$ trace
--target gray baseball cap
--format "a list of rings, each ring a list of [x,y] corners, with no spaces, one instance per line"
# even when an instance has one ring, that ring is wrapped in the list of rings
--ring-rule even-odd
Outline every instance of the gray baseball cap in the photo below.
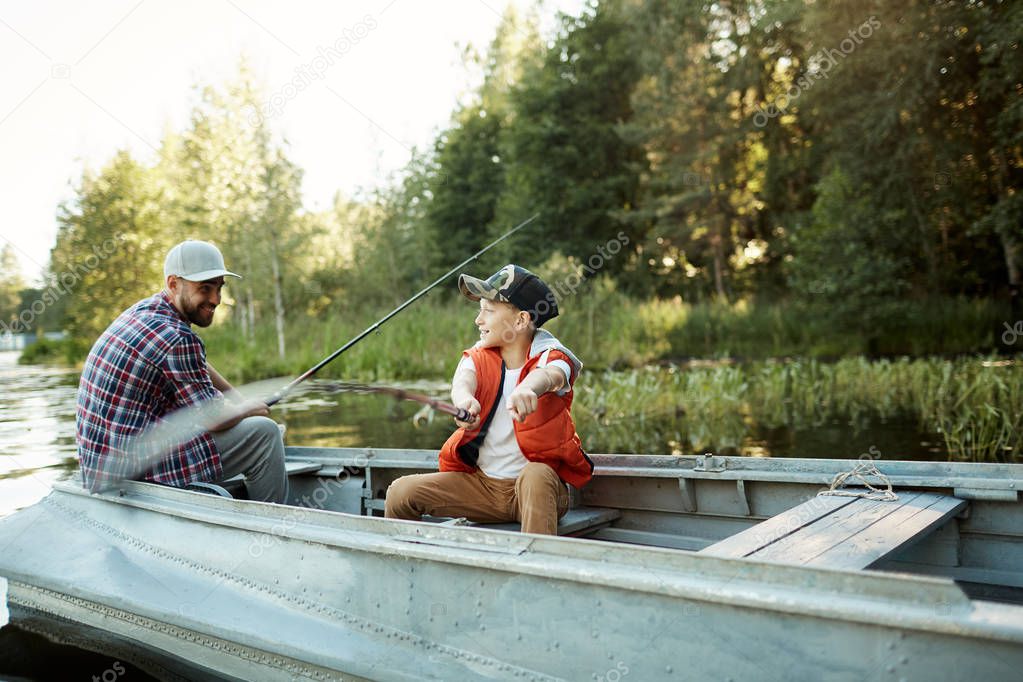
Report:
[[[241,276],[226,270],[223,256],[217,247],[208,242],[192,240],[188,240],[178,244],[171,249],[167,255],[164,266],[164,278],[174,275],[189,281],[200,282],[223,276],[241,278]]]

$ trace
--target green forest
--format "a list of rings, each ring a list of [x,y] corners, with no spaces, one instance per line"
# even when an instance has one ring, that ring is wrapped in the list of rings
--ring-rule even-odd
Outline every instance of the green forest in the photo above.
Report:
[[[806,0],[728,0],[712,2],[606,0],[590,3],[579,16],[562,16],[555,34],[543,35],[534,12],[511,9],[505,14],[490,44],[465,53],[485,74],[478,89],[453,109],[449,125],[385,184],[336,197],[329,211],[303,210],[301,169],[289,159],[287,141],[258,114],[266,94],[242,59],[232,82],[200,84],[188,124],[163,136],[156,158],[143,161],[122,150],[75,182],[74,197],[60,207],[45,289],[28,288],[14,276],[0,276],[0,318],[11,328],[67,331],[65,342],[40,344],[25,360],[59,356],[76,363],[118,312],[160,287],[163,257],[169,247],[186,237],[213,241],[244,280],[231,284],[216,325],[205,332],[212,362],[236,381],[299,373],[458,262],[535,213],[538,219],[470,268],[483,277],[509,261],[544,276],[559,295],[562,317],[550,324],[595,370],[636,368],[694,358],[768,359],[963,355],[1014,351],[1023,334],[1018,298],[1023,230],[1023,2],[970,0],[814,1]],[[458,351],[473,340],[473,311],[457,294],[452,280],[329,368],[327,374],[398,379],[448,376]]]
[[[819,3],[802,0],[690,3],[611,0],[591,4],[580,16],[563,16],[557,36],[544,38],[529,13],[508,11],[488,48],[464,57],[481,61],[485,78],[475,95],[452,111],[450,126],[384,186],[350,196],[339,193],[330,210],[315,214],[302,210],[302,174],[258,112],[263,92],[242,62],[236,81],[198,87],[188,126],[165,135],[156,161],[142,163],[123,150],[79,179],[74,198],[60,207],[48,278],[53,305],[28,322],[90,342],[117,313],[159,286],[167,247],[186,237],[214,240],[245,279],[231,287],[227,326],[280,360],[318,323],[370,320],[507,229],[538,212],[538,220],[478,266],[481,273],[513,260],[564,286],[566,317],[583,310],[605,332],[631,317],[622,333],[634,333],[632,354],[592,359],[598,366],[668,357],[732,354],[741,356],[956,353],[996,349],[1020,280],[1019,240],[1023,239],[1023,84],[1023,5],[1011,2],[916,1]],[[48,291],[21,287],[8,277],[0,293],[0,310],[9,322]],[[456,298],[440,295],[428,305],[456,304]]]

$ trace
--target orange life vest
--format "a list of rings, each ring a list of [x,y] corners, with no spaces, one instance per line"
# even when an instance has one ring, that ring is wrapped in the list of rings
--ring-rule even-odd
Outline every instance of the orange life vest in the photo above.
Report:
[[[592,478],[593,464],[582,449],[570,412],[573,394],[570,390],[564,397],[550,391],[539,397],[537,410],[525,418],[524,422],[513,421],[515,435],[520,449],[527,460],[549,464],[561,479],[579,489]],[[504,367],[500,352],[495,349],[474,347],[462,353],[472,359],[476,367],[477,387],[474,396],[481,404],[481,425],[498,398]],[[476,461],[468,461],[462,448],[479,435],[480,429],[470,431],[460,426],[442,446],[439,457],[440,471],[472,472],[476,470]],[[543,356],[542,353],[527,359],[519,376],[519,383],[537,366]],[[548,362],[560,359],[573,366],[568,356],[553,348],[549,353]]]

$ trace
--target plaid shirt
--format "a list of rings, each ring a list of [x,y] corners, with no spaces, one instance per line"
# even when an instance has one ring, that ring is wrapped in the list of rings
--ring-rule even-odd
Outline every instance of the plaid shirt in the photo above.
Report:
[[[145,479],[180,487],[197,480],[214,481],[222,476],[220,457],[211,435],[205,431],[182,444],[173,443],[164,448],[160,459],[131,445],[135,435],[161,423],[164,415],[184,407],[205,401],[222,399],[222,394],[213,385],[208,372],[204,345],[164,292],[138,302],[121,314],[93,345],[83,369],[77,396],[76,429],[78,452],[85,487],[96,491],[106,483],[141,475]]]

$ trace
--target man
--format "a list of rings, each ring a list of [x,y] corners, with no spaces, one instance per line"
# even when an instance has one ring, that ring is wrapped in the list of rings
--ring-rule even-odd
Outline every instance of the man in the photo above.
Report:
[[[572,387],[583,364],[549,332],[538,328],[559,314],[554,294],[538,276],[511,263],[486,280],[464,275],[459,278],[460,293],[480,305],[475,320],[480,338],[472,348],[464,351],[452,382],[451,401],[474,417],[471,422],[455,422],[459,427],[443,446],[439,455],[439,473],[404,476],[393,482],[386,493],[385,517],[417,521],[425,514],[433,516],[460,516],[479,523],[520,522],[523,533],[557,534],[558,519],[566,513],[570,501],[566,483],[581,489],[592,477],[593,465],[582,448],[571,417]]]
[[[276,423],[269,419],[269,408],[263,403],[242,400],[232,387],[206,360],[205,346],[190,325],[210,326],[227,276],[241,278],[226,269],[220,250],[208,242],[184,241],[170,250],[164,264],[165,290],[139,302],[122,313],[96,341],[83,367],[77,399],[76,433],[84,486],[95,491],[125,478],[138,478],[183,488],[193,482],[210,482],[244,474],[250,499],[281,503],[288,497],[283,440]],[[205,429],[172,428],[182,420],[166,421],[169,414],[184,410],[197,421],[225,409],[225,393],[233,402],[229,417]]]

